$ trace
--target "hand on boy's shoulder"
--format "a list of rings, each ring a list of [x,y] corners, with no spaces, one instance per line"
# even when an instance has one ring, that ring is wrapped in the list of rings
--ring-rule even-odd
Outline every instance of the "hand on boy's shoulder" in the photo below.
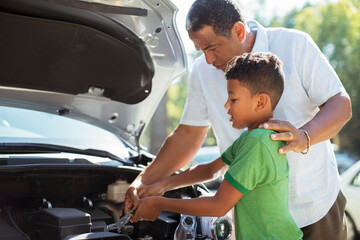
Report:
[[[282,154],[292,151],[299,153],[303,151],[307,146],[307,141],[306,136],[302,130],[295,127],[289,122],[285,121],[277,120],[270,118],[268,121],[260,125],[259,128],[270,129],[275,131],[279,133],[277,133],[271,134],[271,139],[275,141],[286,141],[287,145],[279,149],[279,153]]]

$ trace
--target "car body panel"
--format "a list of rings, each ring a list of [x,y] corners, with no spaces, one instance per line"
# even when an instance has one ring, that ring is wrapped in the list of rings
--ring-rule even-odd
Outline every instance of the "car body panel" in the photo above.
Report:
[[[347,200],[346,209],[347,214],[349,214],[353,222],[358,233],[359,235],[360,233],[360,161],[357,161],[357,162],[341,174],[342,184],[342,191],[344,194]]]

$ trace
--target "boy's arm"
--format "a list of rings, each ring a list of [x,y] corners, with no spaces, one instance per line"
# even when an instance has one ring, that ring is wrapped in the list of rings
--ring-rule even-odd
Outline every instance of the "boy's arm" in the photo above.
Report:
[[[225,178],[214,196],[210,197],[202,197],[194,199],[173,199],[161,197],[152,197],[144,198],[136,202],[135,203],[136,213],[131,222],[136,222],[140,220],[156,220],[161,211],[168,211],[197,216],[211,216],[220,217],[225,215],[241,198],[243,194],[229,183]]]
[[[173,175],[163,179],[140,190],[138,194],[141,198],[149,196],[163,195],[167,191],[183,187],[213,179],[219,176],[224,174],[227,169],[227,165],[222,161],[220,157],[219,158],[209,163],[205,164],[198,165],[178,174]]]

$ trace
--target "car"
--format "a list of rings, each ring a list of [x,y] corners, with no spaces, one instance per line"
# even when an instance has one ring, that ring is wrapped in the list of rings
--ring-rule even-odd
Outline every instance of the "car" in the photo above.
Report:
[[[333,143],[332,145],[335,155],[339,174],[341,174],[347,169],[351,166],[357,161],[356,156],[345,151],[340,151],[338,145]]]
[[[347,202],[345,209],[346,219],[347,220],[348,240],[354,240],[360,238],[360,161],[358,161],[341,174],[342,187],[342,191],[346,198]]]
[[[124,215],[124,195],[129,185],[155,156],[147,152],[140,144],[140,138],[170,83],[187,70],[185,52],[175,24],[176,6],[167,0],[118,1],[106,0],[0,0],[0,206],[0,240],[17,240],[134,239],[185,239],[227,239],[231,232],[231,221],[226,217],[208,219],[163,211],[155,222],[145,221],[127,224],[119,229],[116,221]],[[166,192],[165,196],[175,198],[193,198],[211,194],[204,185],[200,184]]]

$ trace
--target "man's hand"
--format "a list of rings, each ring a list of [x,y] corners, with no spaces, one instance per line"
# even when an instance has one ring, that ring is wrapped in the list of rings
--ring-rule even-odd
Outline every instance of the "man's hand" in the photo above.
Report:
[[[142,184],[142,180],[140,176],[139,178],[135,179],[131,185],[129,187],[126,193],[125,192],[124,209],[125,214],[129,213],[133,208],[134,206],[135,201],[139,200],[140,199],[139,195],[139,191],[142,191],[140,190],[147,187],[147,185],[143,183]]]
[[[134,203],[140,199],[141,198],[152,196],[162,196],[165,192],[165,188],[163,187],[164,181],[160,180],[157,182],[149,185],[142,183],[140,183],[140,180],[136,179],[133,183],[128,189],[125,195],[124,208],[125,214],[126,214],[131,210],[134,208]]]
[[[266,129],[270,129],[279,132],[279,133],[271,135],[271,139],[277,141],[277,140],[286,141],[287,145],[279,149],[279,154],[284,154],[291,151],[297,152],[301,152],[307,148],[307,139],[305,134],[302,130],[295,127],[290,123],[286,121],[274,120],[276,119],[270,118],[268,121],[260,125],[259,127],[262,127]]]
[[[161,180],[157,182],[146,186],[139,190],[138,192],[138,196],[141,198],[152,196],[162,196],[165,192],[166,191],[164,187],[163,186],[163,181]]]
[[[124,206],[124,210],[125,214],[129,213],[133,208],[134,206],[134,202],[140,199],[137,193],[137,189],[135,187],[131,186],[130,186],[127,191],[125,195]]]
[[[144,198],[139,200],[134,203],[134,209],[136,209],[136,213],[132,219],[131,218],[131,222],[143,221],[144,220],[155,221],[160,213],[161,211],[156,203],[159,201],[160,197],[150,197]]]

